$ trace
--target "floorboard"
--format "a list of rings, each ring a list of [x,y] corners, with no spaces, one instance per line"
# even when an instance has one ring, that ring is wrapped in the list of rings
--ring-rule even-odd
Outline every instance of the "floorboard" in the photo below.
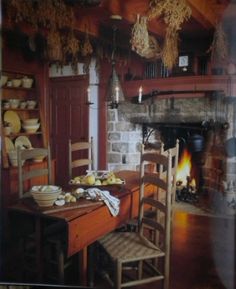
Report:
[[[235,278],[235,218],[230,218],[216,217],[204,215],[198,215],[175,209],[173,216],[173,227],[172,244],[170,289],[236,289]],[[137,289],[157,289],[161,288],[157,282],[146,285],[135,287]],[[109,288],[109,286],[99,282],[95,285],[105,288]]]

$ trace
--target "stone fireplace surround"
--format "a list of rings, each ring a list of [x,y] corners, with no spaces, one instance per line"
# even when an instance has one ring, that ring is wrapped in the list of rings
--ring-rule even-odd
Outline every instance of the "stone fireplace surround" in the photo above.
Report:
[[[140,147],[141,143],[147,140],[142,127],[146,127],[149,133],[148,142],[157,143],[162,140],[167,146],[174,142],[176,137],[183,139],[182,148],[187,139],[186,136],[197,133],[204,136],[205,143],[203,152],[201,153],[202,165],[202,186],[201,190],[207,194],[213,207],[222,213],[235,214],[236,198],[236,161],[235,148],[229,147],[226,142],[236,136],[236,101],[234,96],[227,96],[221,91],[213,91],[210,93],[206,93],[200,96],[197,94],[190,97],[186,94],[179,97],[175,94],[162,97],[156,96],[147,100],[141,105],[133,103],[129,101],[119,105],[118,109],[108,109],[108,170],[115,170],[125,169],[136,170],[139,168],[140,154]]]

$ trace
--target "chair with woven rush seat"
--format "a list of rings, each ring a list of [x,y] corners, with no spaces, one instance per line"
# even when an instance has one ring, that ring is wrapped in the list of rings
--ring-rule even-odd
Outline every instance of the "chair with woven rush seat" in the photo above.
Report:
[[[28,180],[33,179],[37,177],[42,177],[42,176],[46,177],[46,184],[52,184],[51,165],[51,160],[50,149],[48,148],[39,148],[25,149],[23,150],[19,148],[21,147],[17,147],[18,170],[19,192],[19,197],[21,198],[25,195],[24,192],[24,182]],[[23,164],[26,160],[27,161],[34,159],[38,159],[37,158],[47,159],[47,166],[42,168],[37,168],[28,170],[24,170],[23,168]]]
[[[43,272],[37,272],[37,265],[36,267],[37,259],[36,254],[37,240],[37,220],[29,220],[34,225],[30,225],[29,231],[21,238],[21,244],[22,272],[25,277],[22,278],[32,279],[31,282],[34,281],[38,274],[42,274],[48,281],[56,282],[62,284],[64,283],[65,275],[65,270],[71,264],[71,260],[65,258],[66,252],[66,240],[64,240],[63,230],[66,230],[64,223],[57,221],[58,222],[53,221],[43,224],[42,235],[43,241],[42,250],[44,266]],[[52,185],[52,172],[50,148],[42,148],[22,149],[18,146],[17,150],[18,168],[19,192],[19,198],[29,197],[29,193],[25,192],[25,188],[34,184],[40,185],[38,184]],[[43,159],[43,164],[38,166],[37,164],[31,166],[30,170],[23,166],[25,162],[31,162],[38,158]]]
[[[69,179],[72,179],[73,175],[74,177],[75,175],[74,171],[79,168],[86,167],[87,167],[92,170],[94,169],[94,165],[93,146],[93,137],[91,137],[90,142],[84,142],[86,141],[72,143],[70,138],[69,141]]]
[[[170,150],[167,156],[159,153],[146,153],[141,155],[140,180],[140,193],[138,225],[138,232],[113,232],[105,236],[98,241],[101,247],[109,256],[115,268],[114,272],[115,278],[114,287],[118,289],[131,286],[158,281],[162,281],[164,289],[169,289],[169,269],[170,247],[171,219],[171,197],[173,184],[171,181],[171,162],[172,158]],[[157,191],[160,187],[165,193],[165,204],[152,197],[144,197],[145,184],[151,184]],[[145,166],[148,162],[157,165],[163,165],[167,170],[165,178],[161,179],[157,173],[145,172]],[[165,217],[165,223],[158,222],[159,218],[155,219],[145,216],[144,212],[147,206],[152,207]],[[158,242],[153,242],[154,239],[148,240],[149,234],[146,234],[146,228],[151,228],[161,234],[162,243]],[[160,259],[162,262],[156,261]]]

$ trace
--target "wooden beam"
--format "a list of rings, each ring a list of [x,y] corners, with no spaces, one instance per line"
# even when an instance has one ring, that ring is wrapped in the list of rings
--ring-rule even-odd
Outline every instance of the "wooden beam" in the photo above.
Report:
[[[215,0],[187,0],[192,10],[192,17],[205,28],[208,29],[215,27],[216,23],[220,20],[224,11],[228,5],[230,1],[228,0],[222,0],[220,4],[220,1],[219,3]]]

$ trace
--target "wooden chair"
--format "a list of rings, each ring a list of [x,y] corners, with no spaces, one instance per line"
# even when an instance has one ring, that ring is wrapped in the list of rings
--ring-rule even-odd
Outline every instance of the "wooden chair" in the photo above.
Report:
[[[93,145],[93,137],[91,137],[90,142],[78,142],[72,143],[70,138],[69,141],[69,168],[69,179],[73,179],[71,178],[76,175],[72,173],[77,168],[85,167],[86,165],[89,169],[93,170],[94,168],[94,164]],[[85,157],[85,152],[86,154],[87,157]]]
[[[171,172],[172,178],[171,176],[172,182],[172,200],[173,204],[175,202],[176,194],[176,178],[178,165],[179,157],[179,141],[177,138],[176,143],[176,144],[174,147],[170,148],[167,150],[164,149],[164,145],[162,142],[160,153],[167,156],[169,151],[171,152],[172,159]],[[165,178],[166,171],[162,164],[159,168],[159,173],[161,178]],[[160,194],[161,194],[160,192],[159,197],[161,197]]]
[[[65,224],[61,222],[52,222],[48,224],[44,224],[42,235],[44,240],[42,249],[44,261],[44,272],[40,273],[50,282],[63,284],[65,280],[65,271],[72,263],[72,258],[70,259],[65,258],[66,252],[66,242],[64,239]],[[22,150],[19,146],[17,149],[18,169],[19,191],[19,197],[22,198],[29,196],[29,193],[24,193],[24,182],[39,178],[45,178],[45,185],[52,184],[51,159],[50,148],[39,148],[27,149]],[[37,244],[36,235],[36,230],[34,230],[32,225],[32,228],[29,233],[24,236],[21,241],[21,245],[22,271],[24,275],[35,280],[39,272],[36,271],[36,242]],[[42,168],[32,166],[30,170],[26,170],[24,167],[24,162],[32,160],[36,158],[44,158],[46,164]]]
[[[140,205],[138,221],[138,232],[113,232],[105,236],[98,241],[101,246],[109,256],[115,268],[113,273],[115,277],[114,287],[118,289],[126,287],[148,283],[162,279],[164,289],[169,289],[170,246],[171,224],[171,215],[172,204],[171,199],[173,183],[171,181],[171,162],[172,160],[171,151],[168,151],[168,156],[157,153],[146,153],[141,156],[141,160],[140,177],[141,181],[140,186]],[[144,188],[145,184],[151,184],[157,191],[160,187],[165,193],[165,204],[151,197],[144,197]],[[145,163],[155,163],[155,165],[162,165],[167,169],[165,177],[163,180],[157,173],[145,172]],[[144,215],[146,206],[155,208],[158,213],[164,216],[165,222],[160,224],[158,219],[154,219]],[[146,235],[146,226],[149,230],[150,226],[162,236],[162,243],[156,243],[148,239],[149,234]],[[129,272],[127,280],[124,272]],[[156,262],[160,259],[163,262]]]
[[[39,177],[45,177],[46,179],[46,183],[44,184],[52,184],[51,163],[51,159],[50,148],[41,148],[23,149],[23,150],[19,147],[17,147],[18,172],[19,192],[19,197],[21,198],[25,195],[24,190],[24,183],[25,181]],[[37,158],[45,158],[47,159],[47,163],[46,167],[37,168],[33,168],[33,167],[29,170],[24,170],[23,167],[24,162],[27,161]]]

